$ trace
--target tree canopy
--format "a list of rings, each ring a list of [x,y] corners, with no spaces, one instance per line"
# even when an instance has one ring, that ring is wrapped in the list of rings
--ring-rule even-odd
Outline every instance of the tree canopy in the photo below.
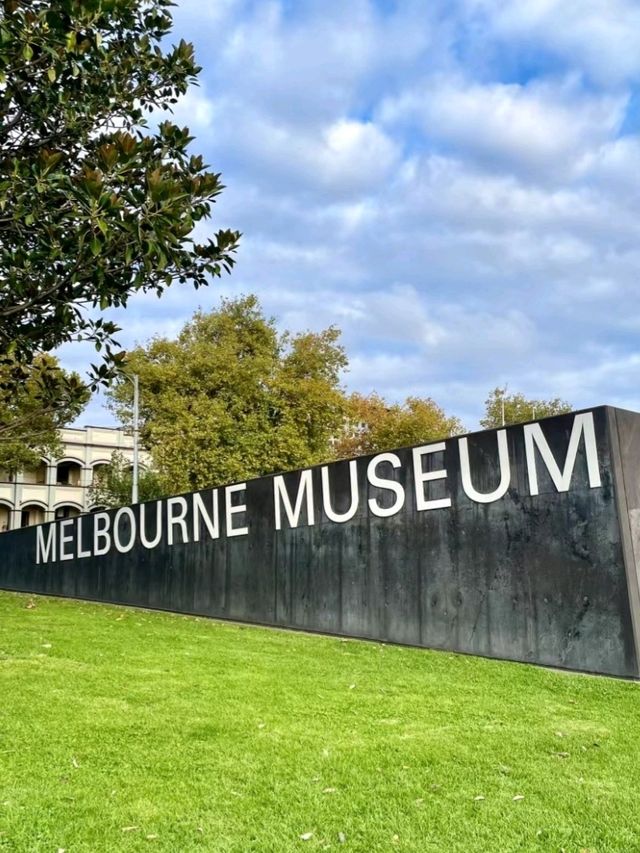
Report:
[[[58,430],[81,413],[89,399],[89,393],[78,374],[67,372],[61,369],[56,358],[49,355],[39,355],[28,365],[18,365],[10,360],[0,365],[0,468],[6,471],[15,471],[38,464],[42,456],[55,455],[59,447]],[[21,381],[14,387],[5,387],[4,380],[9,376],[21,376]]]
[[[506,389],[496,388],[490,392],[485,404],[485,414],[480,423],[483,428],[488,429],[501,427],[503,423],[503,404],[504,406],[504,424],[508,425],[520,423],[539,418],[566,413],[572,410],[572,406],[567,402],[557,398],[547,400],[526,398],[522,393],[515,393],[507,394]]]
[[[340,386],[340,374],[347,362],[336,328],[293,335],[278,332],[274,320],[266,318],[255,295],[221,302],[221,307],[208,313],[198,312],[174,340],[159,337],[127,353],[126,370],[139,375],[142,442],[151,453],[159,473],[175,493],[241,480],[326,461],[331,456],[330,439],[340,431],[344,416],[344,395]],[[123,422],[131,422],[131,383],[120,380],[110,392],[113,408]]]
[[[347,415],[342,428],[334,444],[335,458],[346,458],[441,439],[461,433],[463,429],[461,422],[455,417],[449,416],[430,398],[409,397],[403,404],[390,404],[374,392],[367,396],[355,393],[347,399]]]
[[[191,153],[189,130],[161,118],[196,79],[198,72],[191,43],[166,47],[172,24],[169,0],[0,0],[0,356],[7,366],[25,364],[38,352],[51,350],[70,340],[90,339],[103,354],[103,360],[92,366],[92,383],[104,382],[120,366],[124,355],[115,350],[116,325],[99,314],[106,309],[125,306],[133,293],[154,291],[158,296],[174,282],[200,287],[232,266],[239,233],[220,229],[213,238],[196,237],[194,229],[211,215],[212,204],[223,188],[219,174],[209,171],[201,156]],[[5,374],[5,383],[21,381]],[[146,119],[153,112],[151,129]]]

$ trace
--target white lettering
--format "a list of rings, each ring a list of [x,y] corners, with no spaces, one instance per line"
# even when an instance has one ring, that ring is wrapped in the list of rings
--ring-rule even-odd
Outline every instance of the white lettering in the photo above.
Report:
[[[55,559],[56,547],[56,524],[50,524],[48,528],[48,536],[45,545],[44,532],[44,527],[39,525],[36,529],[36,564],[45,563]]]
[[[133,548],[136,537],[136,524],[134,512],[130,507],[122,507],[117,512],[114,518],[113,532],[114,544],[118,552],[123,553],[127,553]],[[121,542],[120,520],[126,516],[129,520],[129,540],[125,543]]]
[[[194,492],[193,499],[193,540],[196,542],[200,541],[200,519],[204,520],[206,526],[211,539],[215,539],[219,538],[219,511],[218,490],[212,490],[212,516],[210,516],[206,508],[203,500],[200,494]]]
[[[168,530],[168,545],[174,545],[174,528],[176,525],[180,527],[182,540],[182,545],[189,542],[186,519],[187,508],[187,502],[185,498],[181,497],[174,497],[167,500]]]
[[[153,539],[148,539],[146,533],[146,510],[148,505],[144,503],[140,504],[139,512],[140,514],[140,541],[144,548],[149,549],[155,548],[159,543],[162,536],[162,502],[157,500],[155,504],[156,510],[156,525],[155,534]]]
[[[491,503],[503,497],[506,493],[510,485],[511,475],[507,435],[506,430],[498,430],[497,435],[498,450],[500,469],[500,483],[494,491],[487,493],[482,493],[476,490],[472,483],[468,444],[467,438],[459,438],[459,448],[462,486],[465,493],[469,498],[479,503]]]
[[[82,550],[82,518],[80,515],[77,519],[77,530],[76,535],[77,553],[77,557],[81,559],[82,558],[91,557],[91,550]]]
[[[94,546],[93,551],[95,556],[101,556],[107,554],[111,548],[111,537],[109,532],[111,521],[108,513],[96,513],[94,516]],[[104,522],[104,526],[100,526],[100,522]],[[103,544],[99,544],[100,540]]]
[[[329,520],[339,523],[343,523],[349,521],[356,514],[358,507],[358,501],[359,497],[357,475],[357,464],[356,460],[351,460],[349,464],[350,485],[351,501],[349,509],[344,513],[338,513],[333,510],[331,503],[329,475],[329,470],[327,466],[323,466],[321,470],[323,507],[326,515]]]
[[[535,449],[537,448],[545,464],[549,474],[558,492],[568,492],[576,461],[580,438],[584,433],[587,466],[590,488],[596,488],[601,486],[593,413],[576,415],[573,424],[563,471],[561,472],[541,428],[539,423],[528,424],[524,426],[524,432],[527,468],[531,495],[539,495],[539,488]]]
[[[376,470],[377,466],[383,462],[388,462],[395,468],[401,467],[401,462],[398,456],[392,453],[383,453],[374,457],[369,463],[367,470],[367,479],[372,486],[393,492],[396,498],[391,507],[387,508],[381,507],[377,500],[372,498],[367,501],[371,512],[378,517],[389,517],[397,513],[404,506],[405,500],[405,493],[401,484],[393,480],[382,478],[377,475]]]
[[[233,515],[239,513],[246,512],[246,504],[233,505],[231,501],[231,494],[242,491],[246,489],[246,483],[230,485],[226,487],[225,492],[226,524],[226,533],[228,537],[248,534],[248,527],[233,528]]]
[[[65,546],[68,544],[73,543],[73,535],[66,535],[65,529],[73,526],[74,522],[73,519],[68,519],[60,522],[60,542],[59,561],[65,561],[74,559],[74,553],[65,551]]]
[[[281,503],[284,508],[290,528],[298,527],[303,501],[306,501],[306,507],[307,525],[314,525],[314,509],[312,485],[312,470],[306,470],[301,473],[296,499],[295,507],[292,507],[282,474],[277,476],[273,479],[274,489],[275,519],[276,530],[282,530],[282,512]]]
[[[415,485],[416,508],[419,511],[450,507],[452,501],[448,498],[429,500],[425,499],[424,484],[436,480],[447,478],[447,473],[446,469],[424,472],[422,466],[422,457],[428,454],[445,451],[445,442],[440,442],[430,445],[414,448],[412,452],[413,456],[414,479]]]

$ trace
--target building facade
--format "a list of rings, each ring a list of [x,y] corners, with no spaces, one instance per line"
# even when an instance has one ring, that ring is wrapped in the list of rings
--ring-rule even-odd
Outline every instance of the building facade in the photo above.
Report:
[[[29,526],[58,518],[65,518],[103,508],[92,503],[91,487],[101,468],[110,463],[113,452],[118,451],[127,459],[133,460],[133,436],[122,428],[93,427],[89,426],[84,428],[66,428],[61,431],[62,454],[57,458],[43,458],[38,468],[24,470],[15,474],[0,470],[0,531]]]

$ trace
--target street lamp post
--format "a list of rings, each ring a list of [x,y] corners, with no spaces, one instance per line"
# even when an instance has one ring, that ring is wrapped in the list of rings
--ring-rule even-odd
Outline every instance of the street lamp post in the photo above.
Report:
[[[118,375],[131,381],[133,385],[133,458],[131,500],[133,504],[138,502],[139,457],[139,378],[137,374],[130,375],[123,372]]]
[[[500,403],[501,423],[504,428],[506,422],[505,413],[505,396],[507,389],[507,383],[504,387],[499,389],[500,393]]]
[[[138,442],[139,432],[139,377],[135,373],[132,378],[134,395],[133,400],[133,460],[132,483],[132,504],[138,503],[139,454]]]

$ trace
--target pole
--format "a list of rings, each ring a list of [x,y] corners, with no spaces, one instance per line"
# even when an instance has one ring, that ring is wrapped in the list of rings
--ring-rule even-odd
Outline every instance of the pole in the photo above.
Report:
[[[138,503],[138,474],[139,470],[138,449],[139,417],[139,392],[138,375],[134,374],[132,378],[134,395],[133,398],[133,461],[132,484],[132,504]]]

